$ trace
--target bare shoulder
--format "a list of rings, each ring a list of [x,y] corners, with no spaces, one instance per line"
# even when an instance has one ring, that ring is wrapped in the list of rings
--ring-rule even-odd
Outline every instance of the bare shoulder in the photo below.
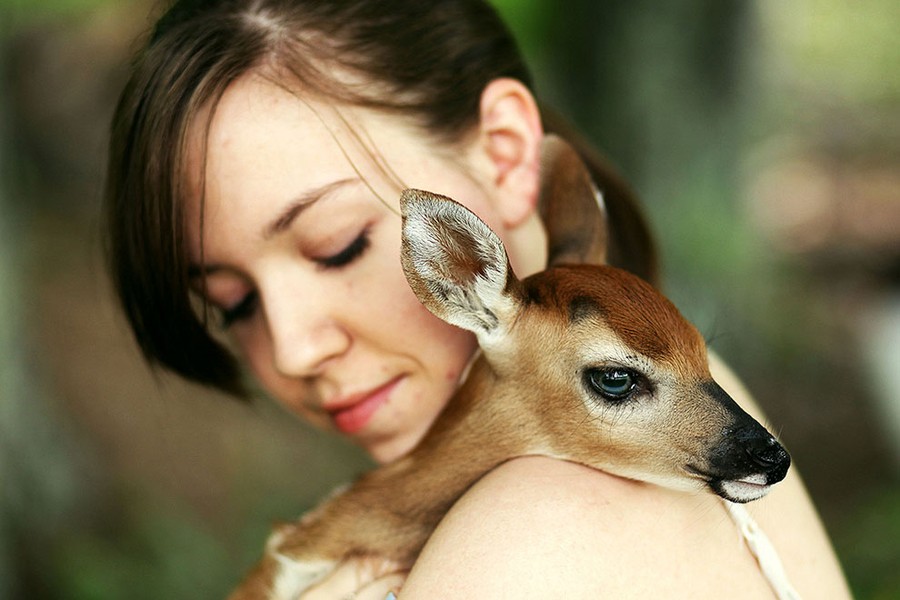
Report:
[[[531,457],[513,460],[492,472],[468,492],[445,518],[416,564],[404,589],[404,598],[463,597],[496,598],[542,598],[549,597],[594,598],[604,595],[625,598],[667,597],[720,598],[724,588],[739,588],[731,597],[764,598],[769,591],[748,554],[739,550],[734,533],[721,526],[728,519],[715,502],[703,496],[692,496],[618,478],[580,466],[547,458]],[[728,560],[720,560],[725,545],[733,551]]]
[[[484,477],[452,509],[429,542],[404,587],[404,598],[468,597],[491,598],[536,598],[540,597],[595,598],[602,595],[625,598],[667,597],[720,598],[724,594],[736,598],[771,598],[767,585],[718,499],[709,494],[685,494],[627,480],[567,462],[540,457],[528,457],[510,461]],[[756,504],[755,513],[764,527],[782,527],[773,538],[783,556],[791,578],[804,597],[849,598],[840,570],[798,481],[785,490]]]

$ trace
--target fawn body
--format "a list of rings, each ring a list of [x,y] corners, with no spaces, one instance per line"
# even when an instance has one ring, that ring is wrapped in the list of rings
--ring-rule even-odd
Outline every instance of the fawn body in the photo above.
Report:
[[[540,212],[548,229],[550,269],[520,281],[512,273],[502,243],[476,216],[452,200],[426,192],[406,190],[401,199],[404,220],[401,259],[412,290],[432,313],[448,322],[476,333],[482,352],[462,385],[419,445],[408,455],[369,473],[295,523],[279,526],[270,538],[263,560],[232,598],[295,598],[345,560],[371,557],[391,562],[399,570],[409,569],[443,515],[476,480],[501,463],[517,456],[543,455],[577,462],[618,475],[683,490],[707,489],[735,503],[758,499],[786,475],[791,460],[782,446],[711,379],[703,338],[653,286],[626,272],[605,265],[606,236],[601,200],[576,154],[557,138],[546,141]]]

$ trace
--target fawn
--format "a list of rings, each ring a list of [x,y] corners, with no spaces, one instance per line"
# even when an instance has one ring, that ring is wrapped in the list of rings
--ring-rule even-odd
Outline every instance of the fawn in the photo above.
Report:
[[[422,303],[439,318],[475,333],[482,351],[464,382],[418,446],[407,456],[370,472],[296,522],[279,526],[268,540],[263,560],[231,598],[294,598],[325,577],[344,560],[377,557],[408,571],[441,518],[464,492],[485,473],[514,456],[543,455],[573,461],[617,475],[682,490],[708,489],[731,502],[744,503],[761,497],[788,472],[790,456],[769,432],[739,407],[710,376],[704,340],[667,299],[640,278],[605,264],[606,238],[602,200],[576,153],[558,138],[548,138],[542,152],[542,189],[539,209],[549,233],[549,269],[520,281],[512,271],[502,242],[480,219],[454,200],[423,191],[405,190],[401,197],[403,224],[401,259],[409,284]]]

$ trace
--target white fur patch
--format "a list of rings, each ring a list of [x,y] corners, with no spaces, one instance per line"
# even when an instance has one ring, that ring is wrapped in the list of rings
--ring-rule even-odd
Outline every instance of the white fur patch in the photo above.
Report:
[[[276,553],[272,554],[278,562],[278,570],[274,578],[270,600],[292,600],[299,597],[301,593],[318,582],[334,569],[337,564],[335,561],[322,560],[312,561],[299,561]]]
[[[766,479],[764,475],[752,475],[739,480],[729,481],[724,481],[721,485],[722,490],[730,500],[738,502],[749,502],[763,497],[769,492],[772,486],[765,484]]]
[[[606,207],[604,197],[602,193],[596,186],[592,180],[591,184],[591,188],[593,192],[595,200],[601,213],[606,214]]]

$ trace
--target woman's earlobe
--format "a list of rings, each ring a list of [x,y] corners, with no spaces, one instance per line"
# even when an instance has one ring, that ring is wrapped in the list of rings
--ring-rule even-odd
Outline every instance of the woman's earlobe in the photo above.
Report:
[[[539,188],[540,149],[543,132],[540,115],[536,101],[526,86],[517,80],[506,78],[492,80],[482,92],[479,124],[481,145],[489,163],[491,183],[498,195],[500,213],[508,227],[514,227],[532,214],[536,205]]]

